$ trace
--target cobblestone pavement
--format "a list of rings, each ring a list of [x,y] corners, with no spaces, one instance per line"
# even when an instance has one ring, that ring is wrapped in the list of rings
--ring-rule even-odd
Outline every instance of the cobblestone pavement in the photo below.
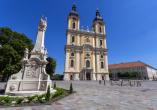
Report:
[[[95,81],[73,81],[73,87],[75,91],[78,91],[76,93],[71,95],[51,104],[52,105],[45,105],[29,107],[22,107],[4,108],[0,108],[0,110],[157,110],[157,82],[153,82],[149,81],[145,82],[142,83],[142,87],[134,87],[124,86],[122,87],[114,85],[114,86],[109,85],[109,82],[105,87],[103,84],[99,85],[99,83]],[[62,87],[68,89],[69,89],[70,83],[71,82],[60,81],[56,82],[58,87]]]

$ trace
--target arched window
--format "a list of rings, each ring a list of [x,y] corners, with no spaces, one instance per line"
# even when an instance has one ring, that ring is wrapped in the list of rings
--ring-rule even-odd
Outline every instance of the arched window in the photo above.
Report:
[[[93,32],[95,32],[95,27],[91,28],[93,29]]]
[[[70,80],[73,80],[73,75],[70,75]]]
[[[100,42],[100,46],[102,46],[103,42],[101,38]]]
[[[104,68],[104,62],[101,62],[101,68]]]
[[[72,58],[74,55],[73,51],[71,54]]]
[[[72,23],[72,28],[75,29],[75,22]]]
[[[70,65],[72,69],[74,66],[74,60],[71,60],[71,64]]]
[[[101,56],[102,60],[104,57],[102,54]]]
[[[88,53],[85,55],[88,57],[90,57],[90,54]]]
[[[76,42],[75,41],[75,37],[73,35],[72,37],[72,43]]]
[[[90,48],[86,48],[86,51],[87,53],[90,52]]]
[[[103,28],[99,27],[99,32],[102,33],[102,29]]]
[[[90,61],[88,59],[86,62],[86,67],[89,68],[90,66]]]
[[[89,44],[90,40],[89,38],[88,38],[86,38],[86,42],[88,42]]]

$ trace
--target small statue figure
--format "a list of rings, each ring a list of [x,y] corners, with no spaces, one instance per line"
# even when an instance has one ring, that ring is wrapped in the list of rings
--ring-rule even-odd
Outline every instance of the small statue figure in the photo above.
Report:
[[[24,60],[28,60],[28,56],[29,52],[27,48],[26,47],[24,54]]]

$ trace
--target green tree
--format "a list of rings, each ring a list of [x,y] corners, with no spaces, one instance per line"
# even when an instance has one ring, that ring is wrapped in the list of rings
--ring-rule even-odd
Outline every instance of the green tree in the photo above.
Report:
[[[49,57],[47,58],[48,64],[46,66],[46,70],[47,74],[49,74],[52,79],[52,77],[55,71],[56,65],[56,60],[53,58]]]
[[[52,78],[54,80],[63,80],[64,75],[62,74],[54,74]]]
[[[24,54],[25,48],[27,48],[31,51],[33,47],[33,45],[32,40],[31,40],[26,36],[23,34],[15,32],[8,28],[0,28],[0,45],[1,43],[0,52],[0,75],[2,75],[4,80],[5,79],[6,79],[11,75],[18,72],[21,68],[21,59],[23,58]]]

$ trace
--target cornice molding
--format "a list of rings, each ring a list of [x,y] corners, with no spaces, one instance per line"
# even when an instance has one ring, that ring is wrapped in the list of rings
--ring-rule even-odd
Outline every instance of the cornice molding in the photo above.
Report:
[[[67,30],[66,34],[71,33],[74,35],[81,35],[82,37],[82,35],[86,36],[90,36],[95,37],[105,38],[105,34],[95,33],[96,32],[87,31],[83,30],[85,31],[77,30],[67,29]]]
[[[84,46],[79,46],[69,45],[65,45],[65,51],[69,50],[78,51],[82,51],[87,48],[90,48],[90,51],[98,52],[102,53],[100,52],[104,52],[107,53],[108,49],[102,48],[95,48],[91,46],[86,46],[88,47]]]

